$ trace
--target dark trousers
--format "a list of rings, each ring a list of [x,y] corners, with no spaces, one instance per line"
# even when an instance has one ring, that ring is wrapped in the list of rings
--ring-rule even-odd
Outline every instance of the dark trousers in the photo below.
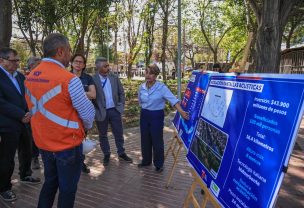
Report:
[[[163,110],[159,110],[153,111],[143,109],[141,110],[140,119],[141,144],[142,160],[142,164],[151,164],[152,160],[152,154],[153,156],[153,160],[154,166],[159,168],[163,167],[164,161],[164,143],[163,138],[164,116],[164,112]]]
[[[72,208],[74,205],[75,197],[77,190],[77,185],[79,181],[83,159],[82,154],[82,145],[81,145],[74,148],[58,152],[52,152],[40,150],[41,155],[44,165],[44,171],[45,181],[42,187],[39,198],[38,208],[51,208],[53,205],[56,193],[58,188],[59,188],[58,202],[57,207],[60,208]]]
[[[96,121],[97,126],[99,133],[99,137],[101,150],[102,150],[104,155],[108,155],[112,152],[110,152],[110,147],[107,135],[108,130],[108,126],[110,123],[112,131],[112,132],[114,136],[118,155],[125,153],[125,150],[123,146],[124,145],[123,130],[122,124],[121,113],[116,110],[115,108],[110,108],[112,109],[107,109],[106,117],[104,121]]]
[[[39,150],[34,141],[33,137],[31,137],[32,141],[32,158],[38,158],[39,154]]]
[[[11,181],[11,177],[13,173],[15,164],[14,159],[16,151],[18,148],[19,170],[19,174],[21,179],[32,174],[31,167],[31,138],[30,134],[31,134],[30,130],[24,127],[24,129],[20,132],[14,132],[0,133],[1,140],[0,143],[0,193],[11,189],[12,186]]]
[[[39,154],[39,150],[34,141],[33,139],[32,142],[32,158],[38,158]]]

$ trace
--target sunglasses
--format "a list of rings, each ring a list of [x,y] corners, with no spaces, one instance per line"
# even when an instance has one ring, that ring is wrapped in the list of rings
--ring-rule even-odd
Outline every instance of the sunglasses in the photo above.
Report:
[[[8,61],[16,63],[21,61],[19,60],[21,59],[11,59],[1,58]]]
[[[80,64],[84,64],[84,62],[82,61],[73,61],[73,63]]]

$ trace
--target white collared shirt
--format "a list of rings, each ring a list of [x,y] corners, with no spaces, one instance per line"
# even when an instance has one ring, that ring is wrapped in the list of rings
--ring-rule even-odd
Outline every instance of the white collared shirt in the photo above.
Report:
[[[105,95],[106,107],[106,109],[114,108],[115,106],[113,99],[112,93],[112,89],[110,81],[108,77],[104,77],[99,74],[101,87],[103,88],[103,91]]]
[[[13,74],[10,73],[0,66],[0,67],[3,71],[9,78],[12,82],[20,94],[22,94],[21,91],[19,84],[16,78],[16,77],[18,74],[16,70]]]

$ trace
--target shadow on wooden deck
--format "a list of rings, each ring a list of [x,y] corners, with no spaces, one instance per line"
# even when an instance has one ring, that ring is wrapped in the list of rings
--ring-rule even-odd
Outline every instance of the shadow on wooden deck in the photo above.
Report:
[[[91,174],[82,174],[78,186],[78,190],[74,207],[79,208],[95,208],[99,207],[128,208],[156,207],[158,208],[173,207],[181,207],[193,180],[185,156],[185,150],[182,150],[181,156],[176,168],[171,184],[169,188],[165,188],[169,173],[173,160],[170,155],[165,162],[165,170],[161,173],[156,173],[153,166],[141,169],[138,169],[137,165],[140,161],[140,136],[138,127],[125,130],[125,145],[126,151],[134,160],[133,164],[118,161],[114,140],[110,134],[109,139],[112,152],[110,163],[106,168],[102,165],[103,156],[99,147],[94,151],[87,155],[86,162],[91,170]],[[287,176],[285,178],[277,202],[276,207],[304,207],[304,163],[303,150],[295,148],[290,163]],[[12,178],[13,182],[13,190],[17,193],[18,200],[12,203],[6,203],[0,200],[0,208],[32,208],[36,207],[40,190],[42,185],[31,186],[19,183],[18,168],[18,162],[16,159],[16,165],[14,174]],[[165,143],[170,139],[173,133],[172,129],[165,127],[164,132]],[[43,169],[34,171],[33,175],[43,178]],[[195,195],[199,198],[202,198],[198,188]],[[55,200],[54,207],[56,207],[57,202]],[[211,208],[211,205],[206,206]]]

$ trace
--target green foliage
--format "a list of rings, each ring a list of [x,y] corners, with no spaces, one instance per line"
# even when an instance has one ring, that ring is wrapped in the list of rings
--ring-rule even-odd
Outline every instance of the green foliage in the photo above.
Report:
[[[14,0],[14,8],[18,19],[17,23],[31,49],[35,56],[37,48],[42,47],[38,45],[49,33],[56,32],[64,33],[69,39],[74,52],[78,48],[82,54],[85,50],[85,47],[89,48],[91,37],[99,20],[104,17],[106,12],[108,12],[109,1],[105,0]],[[86,39],[88,44],[83,43]]]
[[[125,94],[125,96],[127,100],[131,100],[132,96],[133,98],[133,94],[132,90],[128,90]]]
[[[21,61],[20,62],[20,68],[25,67],[27,63],[27,59],[29,55],[27,51],[25,49],[25,45],[18,41],[14,41],[13,43],[12,41],[12,45],[14,49],[18,52],[18,56],[19,56]]]
[[[158,8],[158,5],[156,0],[148,0],[147,3],[144,8],[144,12],[142,13],[142,17],[144,20],[144,24],[145,30],[143,34],[143,45],[142,49],[144,52],[145,65],[149,65],[150,61],[153,51],[154,37],[155,39],[153,32],[154,34],[155,22],[155,16],[157,12]]]
[[[233,29],[230,32],[222,42],[222,48],[226,50],[224,51],[230,51],[231,55],[231,58],[235,57],[237,54],[246,44],[247,37],[246,30],[240,30],[240,28],[237,28],[237,27]],[[236,60],[240,60],[242,57],[243,56],[239,56]]]
[[[129,113],[132,115],[136,115],[135,114],[139,113],[140,108],[139,105],[131,105],[129,109]]]
[[[98,44],[95,49],[94,51],[95,57],[106,57],[107,55],[108,46],[105,44],[102,45]],[[109,59],[110,61],[113,60],[113,52],[110,48],[109,50]]]
[[[234,56],[241,48],[243,48],[247,38],[246,27],[246,22],[245,9],[243,3],[244,2],[231,0],[223,1],[213,1],[199,0],[197,1],[186,1],[187,8],[185,10],[186,17],[184,22],[191,25],[187,32],[188,36],[188,45],[191,46],[191,51],[201,54],[197,56],[196,60],[203,61],[201,60],[208,61],[211,54],[216,61],[218,55],[220,60],[224,59],[225,53],[219,50],[223,49],[227,52],[229,49]]]
[[[287,25],[285,27],[283,37],[283,42],[285,42],[287,46],[288,47],[303,43],[304,43],[304,3],[302,0],[302,3],[298,4],[293,10],[289,16]]]

